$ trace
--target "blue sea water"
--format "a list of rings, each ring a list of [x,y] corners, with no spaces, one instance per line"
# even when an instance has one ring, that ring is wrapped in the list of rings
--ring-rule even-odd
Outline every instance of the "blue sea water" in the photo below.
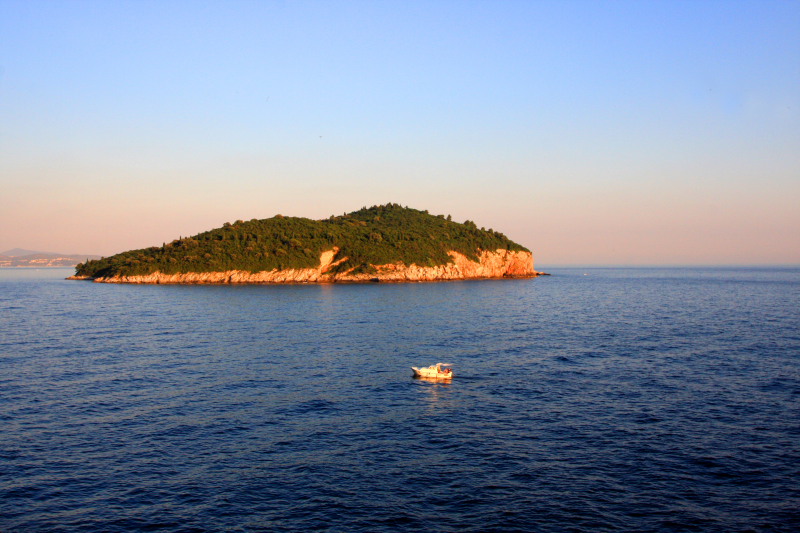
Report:
[[[247,286],[133,286],[64,281],[66,270],[0,270],[0,531],[364,531],[377,532],[652,531],[787,532],[800,530],[800,268],[564,268],[538,279],[418,284]],[[457,375],[449,384],[412,379],[410,366],[452,362]]]

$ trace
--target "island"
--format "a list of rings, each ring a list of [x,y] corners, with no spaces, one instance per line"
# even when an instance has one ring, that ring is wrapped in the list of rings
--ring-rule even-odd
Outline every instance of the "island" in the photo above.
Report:
[[[159,246],[130,251],[78,264],[72,280],[91,280],[104,283],[144,283],[149,284],[256,283],[404,282],[534,277],[543,273],[535,272],[532,252],[493,229],[478,228],[471,220],[455,223],[450,216],[438,215],[390,203],[320,220],[279,215],[266,219],[239,220],[191,237],[183,237]]]

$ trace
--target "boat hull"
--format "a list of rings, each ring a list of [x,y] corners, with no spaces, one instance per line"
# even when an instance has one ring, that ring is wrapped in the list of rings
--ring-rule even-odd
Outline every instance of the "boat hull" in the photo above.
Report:
[[[452,379],[453,375],[453,371],[447,372],[442,371],[435,367],[422,368],[412,367],[413,375],[416,377],[430,378],[441,379]]]

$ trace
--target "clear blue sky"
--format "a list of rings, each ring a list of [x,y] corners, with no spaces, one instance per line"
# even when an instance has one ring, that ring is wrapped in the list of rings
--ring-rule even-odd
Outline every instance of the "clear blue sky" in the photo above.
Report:
[[[16,247],[106,255],[203,231],[237,219],[264,218],[279,214],[320,218],[380,203],[395,202],[495,228],[533,249],[537,264],[692,264],[800,263],[800,2],[380,1],[369,2],[33,1],[0,0],[0,250]]]

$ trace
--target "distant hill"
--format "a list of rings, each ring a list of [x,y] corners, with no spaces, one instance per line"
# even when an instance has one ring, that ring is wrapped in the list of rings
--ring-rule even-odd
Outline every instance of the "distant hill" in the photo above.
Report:
[[[6,256],[15,257],[31,255],[61,255],[53,252],[47,252],[28,250],[19,248],[15,248],[4,252],[0,252],[0,256]]]
[[[323,252],[334,255],[323,274],[332,278],[338,273],[351,275],[376,273],[376,267],[391,264],[416,265],[420,267],[434,267],[453,263],[452,252],[463,255],[468,261],[480,262],[482,253],[500,250],[526,253],[530,258],[530,251],[492,229],[478,228],[474,222],[468,220],[462,223],[452,221],[450,216],[438,215],[394,204],[386,204],[320,220],[277,215],[273,218],[227,223],[221,227],[190,237],[184,237],[159,246],[131,251],[77,265],[76,276],[91,279],[163,274],[227,272],[231,271],[258,272],[319,268]],[[532,258],[529,269],[532,273]]]
[[[95,255],[77,254],[63,254],[28,250],[17,248],[0,253],[0,267],[72,267],[84,261],[96,259],[100,259],[100,256]]]

